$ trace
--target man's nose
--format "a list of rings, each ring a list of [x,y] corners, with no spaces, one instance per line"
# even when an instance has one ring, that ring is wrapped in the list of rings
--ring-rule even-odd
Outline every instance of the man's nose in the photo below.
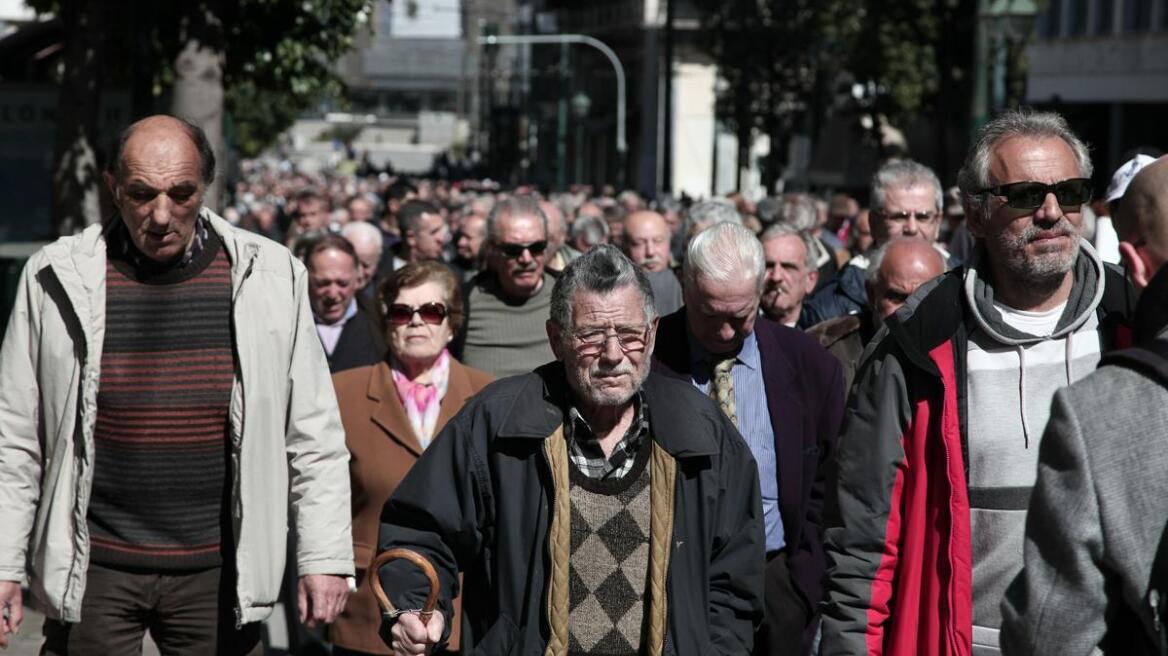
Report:
[[[154,199],[154,204],[150,213],[150,219],[153,224],[164,227],[170,224],[172,213],[172,208],[170,199],[165,193],[161,193]]]
[[[719,329],[718,336],[723,341],[731,341],[735,336],[736,332],[733,326],[729,322],[724,322]]]
[[[517,261],[525,264],[533,261],[534,259],[529,248],[524,248],[517,258]]]
[[[1035,220],[1057,221],[1064,216],[1061,205],[1060,206],[1054,193],[1047,193],[1044,198],[1042,204],[1035,212]]]
[[[903,230],[903,234],[908,235],[916,235],[920,229],[917,221],[914,216],[910,215],[905,222]]]
[[[606,336],[603,348],[600,355],[603,361],[610,364],[618,364],[625,356],[620,344],[619,338],[615,335]]]

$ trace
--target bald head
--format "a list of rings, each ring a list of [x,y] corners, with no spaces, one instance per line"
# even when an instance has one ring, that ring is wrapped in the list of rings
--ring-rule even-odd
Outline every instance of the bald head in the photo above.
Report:
[[[544,213],[547,220],[547,233],[548,249],[550,253],[556,253],[564,244],[566,237],[566,226],[563,215],[556,205],[546,200],[539,200],[539,207]]]
[[[663,215],[653,211],[639,210],[631,213],[625,218],[622,244],[626,253],[633,261],[647,271],[662,271],[669,267],[671,230]]]
[[[197,153],[201,179],[204,185],[208,185],[214,180],[216,163],[213,149],[202,129],[190,122],[167,115],[154,115],[140,120],[130,125],[119,135],[115,150],[115,157],[110,160],[109,173],[120,180],[125,174],[125,157],[131,140],[142,143],[156,143],[160,145],[172,145],[176,138],[188,140]]]
[[[873,311],[874,320],[879,324],[897,311],[920,285],[945,272],[945,262],[941,255],[929,242],[913,237],[899,237],[893,239],[878,249],[871,257],[867,276],[869,303]]]
[[[1113,219],[1115,229],[1121,241],[1119,249],[1136,287],[1142,289],[1168,259],[1168,158],[1160,158],[1142,169],[1132,180]]]

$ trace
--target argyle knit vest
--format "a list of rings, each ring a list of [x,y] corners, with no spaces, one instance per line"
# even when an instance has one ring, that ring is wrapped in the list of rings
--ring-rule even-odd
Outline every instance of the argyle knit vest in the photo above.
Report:
[[[650,471],[647,465],[652,448],[651,439],[646,437],[638,451],[632,469],[619,479],[591,479],[574,467],[570,467],[571,551],[569,562],[569,655],[586,654],[594,656],[633,656],[640,653],[645,632],[645,598],[650,552],[651,497]]]
[[[227,516],[229,443],[228,414],[234,374],[234,358],[231,331],[231,268],[217,236],[211,233],[198,256],[184,267],[152,270],[145,261],[111,254],[106,273],[106,325],[97,403],[94,479],[88,515],[92,562],[105,566],[142,571],[189,571],[222,565],[221,539]]]

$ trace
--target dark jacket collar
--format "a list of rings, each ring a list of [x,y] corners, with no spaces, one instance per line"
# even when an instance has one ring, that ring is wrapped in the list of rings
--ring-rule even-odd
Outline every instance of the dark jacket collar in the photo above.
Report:
[[[687,383],[682,383],[651,372],[642,388],[648,410],[652,438],[668,453],[677,458],[717,455],[718,447],[714,437],[694,428],[702,425],[699,414],[692,405],[679,400],[679,393],[698,393]],[[554,362],[539,367],[531,373],[521,376],[520,386],[502,417],[497,435],[503,438],[520,438],[545,439],[562,425],[568,401],[568,388],[562,363]]]

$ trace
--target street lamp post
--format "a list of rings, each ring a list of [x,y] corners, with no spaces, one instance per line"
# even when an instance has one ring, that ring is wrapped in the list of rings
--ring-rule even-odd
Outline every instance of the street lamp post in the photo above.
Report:
[[[591,100],[582,90],[574,96],[571,101],[572,111],[576,118],[575,171],[575,181],[581,184],[585,181],[582,174],[583,166],[583,122],[587,118],[591,104]]]
[[[1009,97],[1006,76],[1010,68],[1017,65],[1017,60],[1030,34],[1039,8],[1034,0],[979,0],[978,18],[976,28],[973,106],[972,110],[973,130],[977,130],[989,120],[991,112],[1000,109]]]
[[[581,44],[591,46],[602,52],[613,66],[617,84],[617,105],[616,148],[618,155],[618,183],[624,185],[624,173],[627,150],[626,131],[626,82],[622,63],[614,51],[602,41],[588,35],[572,34],[553,34],[549,35],[487,35],[482,39],[487,45],[558,44]]]

